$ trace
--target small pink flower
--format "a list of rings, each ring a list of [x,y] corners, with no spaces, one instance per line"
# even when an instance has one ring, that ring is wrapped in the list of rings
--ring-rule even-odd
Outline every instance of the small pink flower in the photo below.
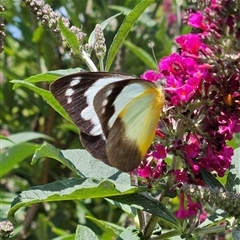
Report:
[[[150,166],[145,166],[141,168],[138,168],[137,170],[138,176],[141,177],[148,179],[151,174],[152,171],[151,170]]]
[[[194,34],[187,34],[185,35],[177,36],[175,40],[177,44],[181,47],[182,51],[185,52],[198,56],[199,49],[201,48],[202,44],[201,39],[198,35]]]
[[[178,169],[173,172],[173,173],[175,177],[175,182],[178,183],[184,183],[188,182],[188,176],[187,171],[183,170],[185,169],[180,170]]]
[[[155,147],[155,151],[153,151],[153,155],[152,153],[153,158],[157,160],[160,159],[164,159],[166,156],[167,155],[165,147],[162,145],[158,144],[153,147]]]
[[[203,21],[203,16],[201,12],[202,11],[198,11],[195,13],[190,14],[188,21],[188,25],[192,26],[193,27],[202,29],[204,31],[208,30],[207,29],[206,23],[205,25]]]
[[[201,208],[202,208],[200,203],[193,202],[190,196],[186,195],[187,196],[188,204],[186,209],[185,210],[184,201],[184,194],[182,191],[180,194],[180,205],[179,209],[176,213],[176,216],[183,219],[191,217],[196,215],[199,210],[200,212]]]
[[[155,81],[159,80],[159,79],[163,78],[163,75],[159,73],[154,71],[155,70],[149,70],[147,71],[142,75],[141,76],[142,79],[154,82]]]
[[[186,84],[176,90],[176,93],[179,99],[183,101],[187,101],[191,98],[194,93],[193,89],[190,85]]]
[[[186,144],[183,148],[186,153],[189,157],[194,158],[198,156],[199,152],[199,150],[200,150],[198,145],[196,144]]]

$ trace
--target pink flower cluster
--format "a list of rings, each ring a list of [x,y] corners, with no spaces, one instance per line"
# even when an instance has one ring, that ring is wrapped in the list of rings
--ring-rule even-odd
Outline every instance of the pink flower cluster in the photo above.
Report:
[[[137,171],[140,176],[145,178],[150,182],[155,179],[173,174],[176,183],[194,183],[200,185],[205,185],[201,173],[202,169],[210,172],[215,173],[222,177],[230,166],[233,153],[233,149],[226,144],[226,141],[232,139],[234,133],[240,132],[240,62],[239,45],[234,41],[239,41],[240,37],[240,31],[238,23],[240,16],[233,17],[230,5],[226,11],[226,0],[212,0],[203,11],[192,12],[188,18],[188,24],[194,28],[198,29],[198,33],[194,34],[188,34],[177,37],[175,41],[180,48],[179,53],[174,53],[162,59],[159,63],[157,72],[150,70],[143,74],[142,78],[149,81],[156,81],[163,78],[166,80],[165,92],[166,98],[166,105],[163,116],[160,120],[159,125],[159,130],[166,136],[160,141],[162,145],[157,144],[154,151],[150,152],[145,160]],[[194,205],[187,195],[189,204],[187,213],[182,213],[183,207],[177,215],[184,217],[189,216],[199,208],[199,205]],[[165,163],[167,154],[171,154],[181,160],[173,168]],[[230,48],[223,45],[221,39],[232,41]],[[180,206],[184,207],[182,201]],[[152,159],[150,162],[146,159]],[[182,196],[180,200],[185,198]]]

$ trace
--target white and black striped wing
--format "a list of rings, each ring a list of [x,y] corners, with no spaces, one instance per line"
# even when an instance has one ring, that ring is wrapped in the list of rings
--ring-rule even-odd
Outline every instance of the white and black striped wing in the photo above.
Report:
[[[51,84],[50,89],[54,96],[63,107],[76,125],[81,131],[80,139],[83,145],[92,155],[92,156],[101,160],[108,164],[109,164],[106,153],[106,137],[100,122],[93,105],[94,98],[99,91],[103,88],[110,83],[115,82],[121,81],[133,77],[121,74],[116,73],[98,72],[82,72],[69,75],[60,78]]]

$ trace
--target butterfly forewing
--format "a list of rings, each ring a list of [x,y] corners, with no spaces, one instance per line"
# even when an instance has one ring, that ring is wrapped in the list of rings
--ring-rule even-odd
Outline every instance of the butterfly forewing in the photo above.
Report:
[[[99,119],[93,106],[93,100],[96,94],[103,88],[110,83],[115,82],[121,81],[127,78],[131,78],[131,76],[116,73],[96,72],[82,72],[74,74],[65,76],[60,78],[51,84],[50,89],[54,96],[63,107],[76,125],[81,131],[80,139],[83,145],[94,157],[99,159],[109,164],[106,154],[106,137],[102,129]]]
[[[50,89],[53,95],[63,107],[76,125],[81,131],[80,138],[84,147],[96,158],[123,171],[130,171],[138,166],[146,153],[154,137],[156,126],[161,113],[164,101],[163,90],[154,83],[148,82],[126,75],[116,73],[96,72],[81,72],[79,73],[65,76],[52,83]]]

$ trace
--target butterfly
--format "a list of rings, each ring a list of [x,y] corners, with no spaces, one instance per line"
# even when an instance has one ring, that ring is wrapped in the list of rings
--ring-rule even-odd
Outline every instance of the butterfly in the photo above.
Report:
[[[164,93],[160,82],[151,82],[135,77],[117,73],[103,72],[81,72],[61,77],[51,84],[50,89],[51,93],[67,112],[75,124],[80,130],[80,140],[87,151],[94,157],[120,170],[128,172],[133,170],[140,165],[154,138],[157,125],[163,109],[164,101]]]

